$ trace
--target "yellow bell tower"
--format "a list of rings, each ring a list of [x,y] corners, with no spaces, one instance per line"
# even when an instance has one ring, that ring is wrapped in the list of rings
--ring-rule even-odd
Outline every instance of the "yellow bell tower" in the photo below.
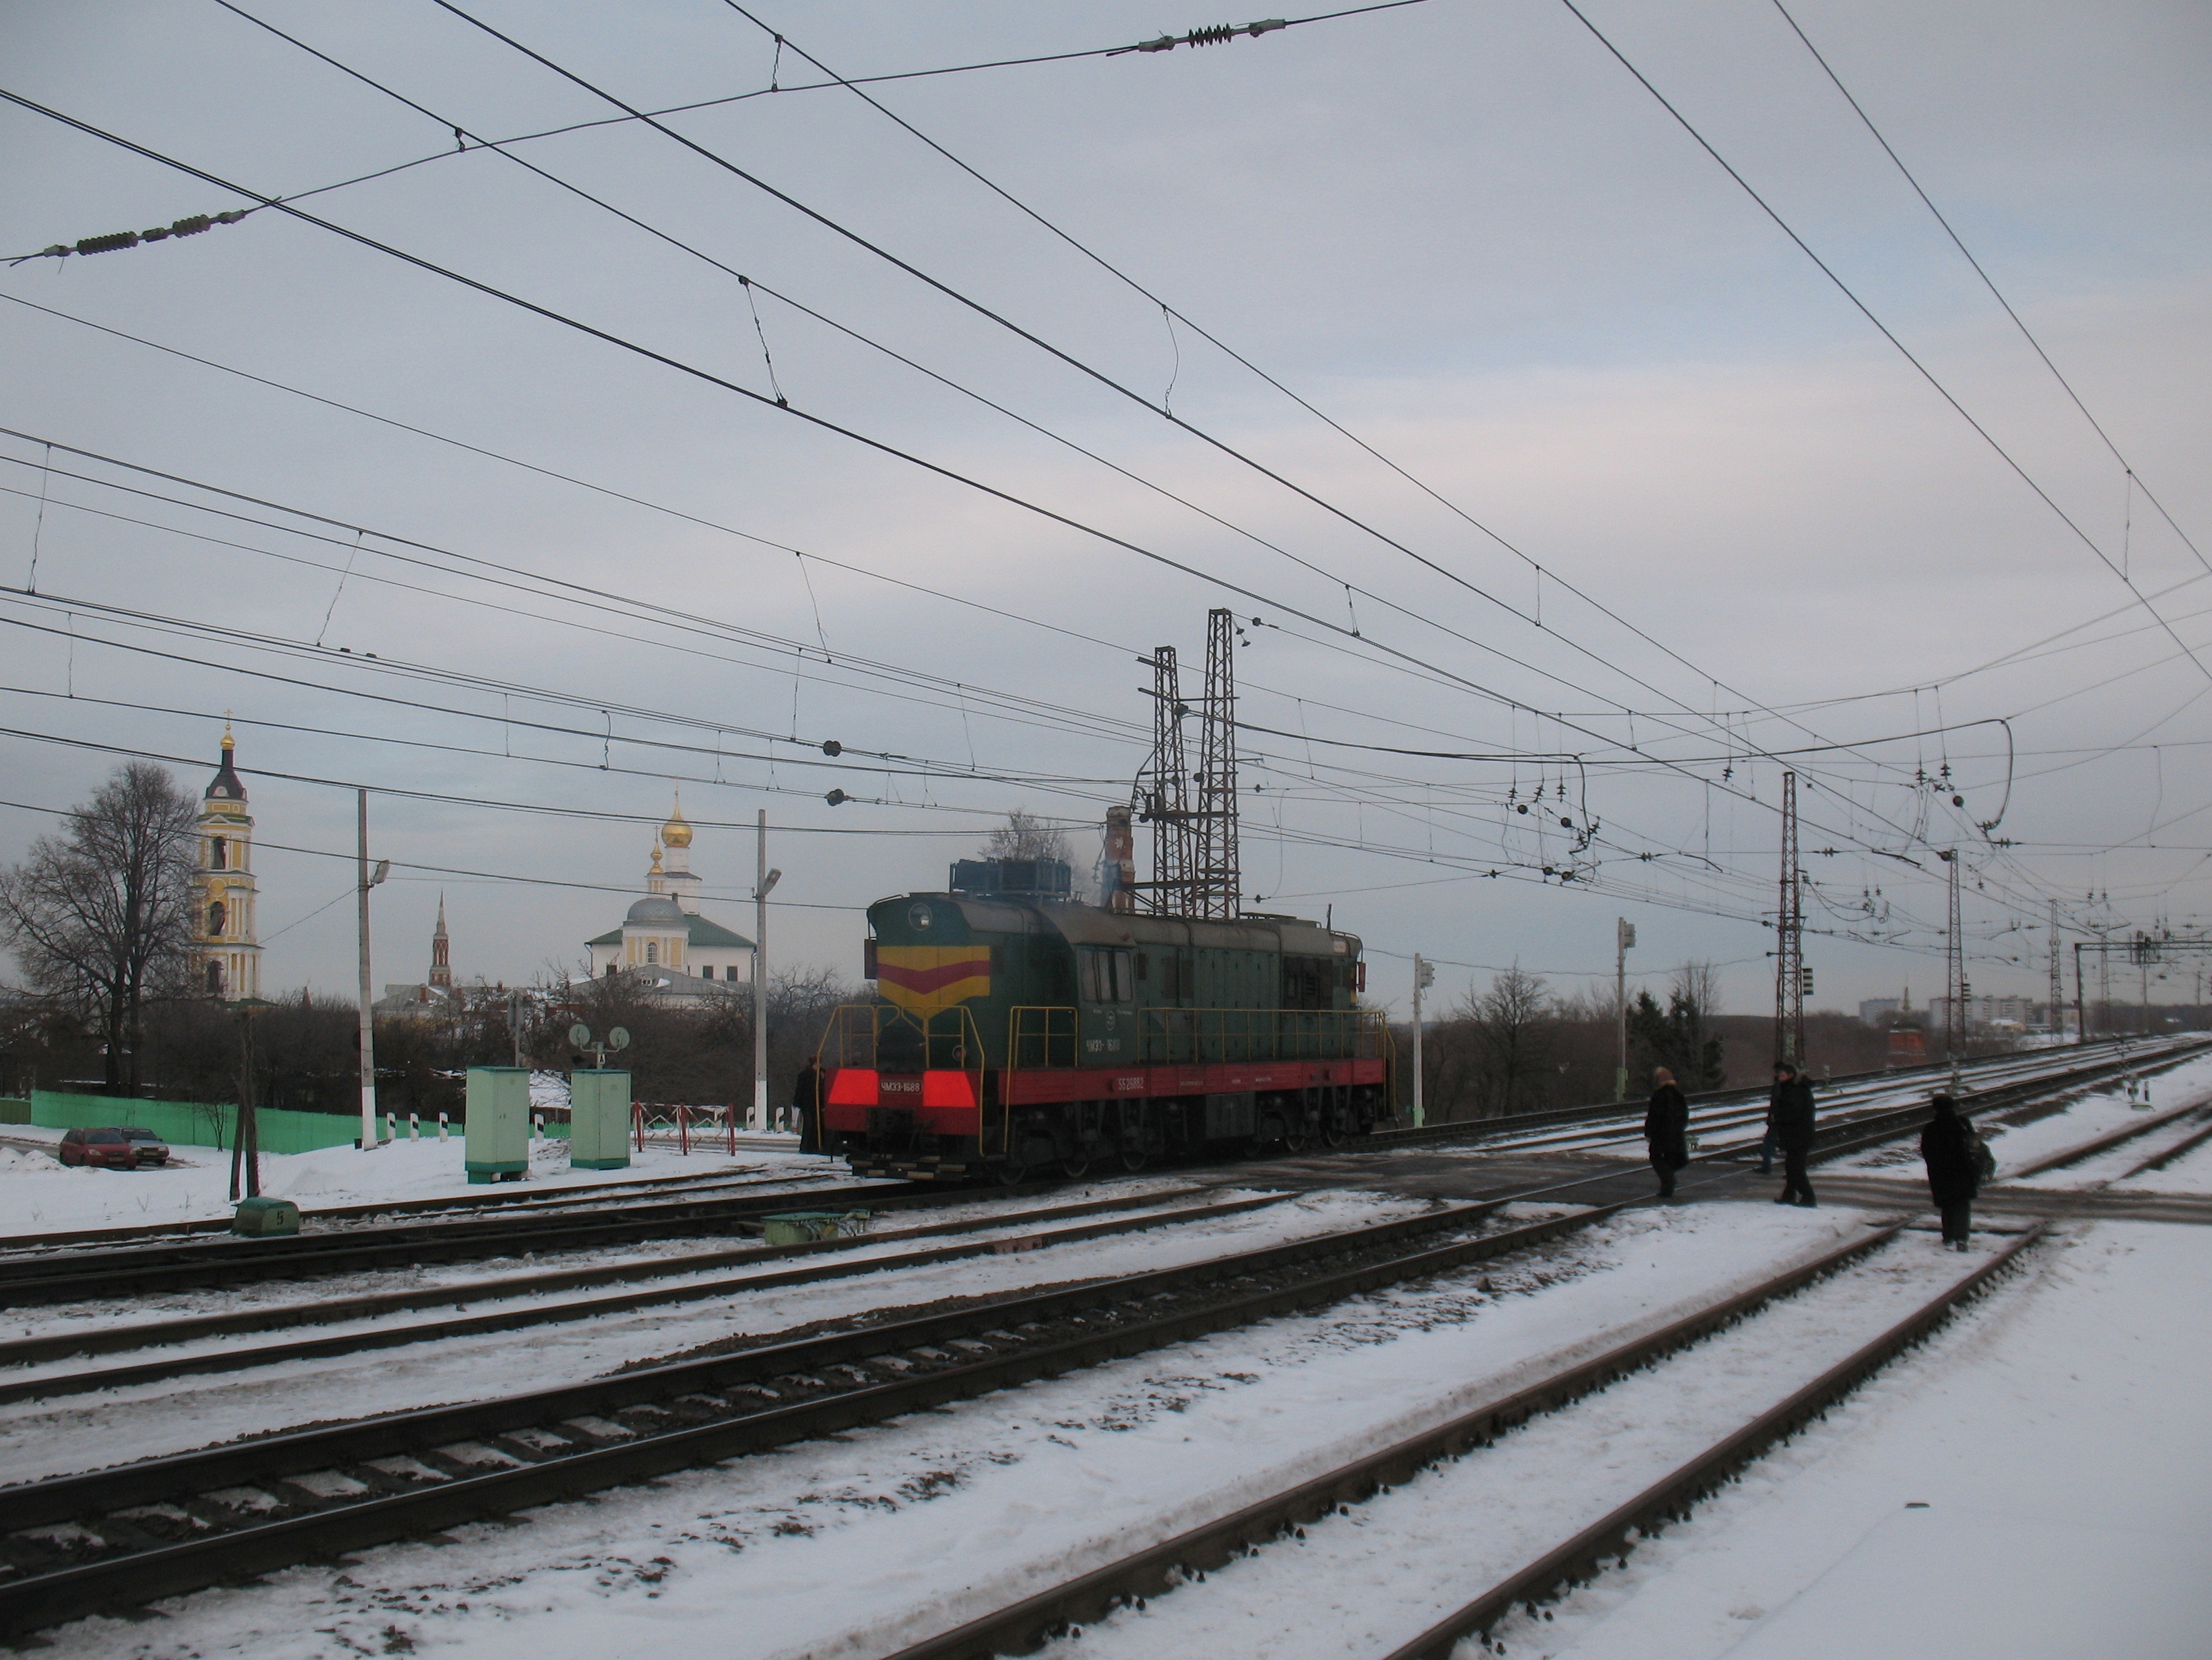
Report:
[[[234,767],[235,744],[227,722],[218,771],[204,793],[198,825],[198,860],[193,879],[194,910],[191,941],[195,987],[206,996],[229,998],[258,997],[260,949],[256,935],[257,884],[251,868],[252,820],[248,814],[246,791]]]

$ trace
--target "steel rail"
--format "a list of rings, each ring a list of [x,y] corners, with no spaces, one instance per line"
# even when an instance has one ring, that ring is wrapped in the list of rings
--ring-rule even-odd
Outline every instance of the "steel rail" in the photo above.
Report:
[[[1363,1145],[1392,1146],[1465,1138],[1484,1139],[1536,1130],[1551,1124],[1629,1117],[1643,1110],[1643,1103],[1632,1101],[1588,1105],[1493,1118],[1462,1119],[1415,1128],[1409,1126],[1370,1131]],[[2060,1049],[1978,1057],[1961,1063],[1962,1076],[1996,1069],[2033,1064],[2039,1056],[2063,1054],[2078,1057],[2087,1051],[2133,1045],[2205,1043],[2212,1040],[2192,1033],[2166,1039],[2118,1038],[2096,1040],[2087,1045],[2069,1045]],[[1876,1094],[1890,1084],[1908,1088],[1926,1079],[1948,1078],[1948,1064],[1938,1063],[1918,1067],[1844,1075],[1827,1081],[1823,1087],[1866,1087]],[[1769,1093],[1765,1085],[1694,1094],[1688,1097],[1693,1107],[1753,1100]]]
[[[1474,1227],[1498,1207],[1487,1202],[1172,1269],[975,1302],[955,1310],[641,1369],[505,1398],[387,1415],[1,1489],[0,1511],[12,1530],[0,1542],[13,1574],[0,1581],[0,1634],[14,1635],[90,1613],[125,1608],[324,1555],[513,1512],[892,1417],[1309,1308],[1554,1240],[1615,1214],[1620,1203],[1407,1252],[1403,1244],[1443,1230]],[[257,1520],[210,1495],[255,1488],[276,1506],[272,1519]],[[289,1478],[337,1475],[339,1497]],[[61,1524],[78,1524],[76,1547],[55,1541]]]
[[[1571,1403],[1727,1328],[1771,1302],[1824,1278],[1891,1242],[1906,1224],[1898,1221],[1663,1326],[1358,1459],[944,1633],[900,1649],[887,1660],[986,1660],[986,1657],[1027,1652],[1069,1627],[1098,1620],[1124,1601],[1164,1595],[1185,1574],[1215,1570],[1242,1552],[1405,1481],[1429,1465],[1482,1446],[1533,1417]]]
[[[1200,1197],[1202,1189],[1186,1191],[1115,1197],[1021,1212],[985,1215],[885,1232],[778,1245],[755,1242],[710,1251],[460,1281],[429,1287],[255,1306],[134,1324],[114,1324],[66,1328],[0,1343],[0,1366],[39,1363],[77,1355],[112,1353],[216,1336],[244,1336],[296,1327],[539,1293],[577,1290],[853,1249],[866,1243],[896,1242],[993,1227],[1024,1226],[1089,1215],[1170,1204],[1178,1199]]]
[[[754,1169],[732,1169],[718,1175],[702,1172],[576,1184],[552,1189],[511,1184],[496,1184],[480,1193],[315,1207],[308,1219],[315,1223],[345,1222],[383,1216],[434,1215],[443,1213],[512,1214],[609,1202],[629,1203],[663,1197],[678,1189],[696,1187],[708,1197],[782,1184],[849,1179],[849,1171],[840,1168],[763,1175]],[[0,1235],[0,1260],[15,1255],[120,1243],[229,1233],[234,1219],[222,1216],[29,1235]],[[807,1188],[790,1189],[793,1198],[804,1198]],[[48,1144],[38,1143],[35,1150],[52,1151]]]
[[[0,1490],[0,1510],[16,1530],[0,1541],[1,1554],[62,1523],[92,1524],[85,1535],[116,1555],[64,1566],[10,1562],[19,1572],[0,1583],[0,1634],[13,1635],[93,1612],[142,1603],[305,1560],[511,1512],[910,1412],[1307,1308],[1559,1239],[1644,1201],[1619,1201],[1535,1224],[1394,1256],[1400,1242],[1443,1229],[1474,1226],[1505,1203],[1619,1178],[1605,1172],[1565,1184],[1173,1269],[979,1302],[955,1311],[634,1371],[517,1397],[386,1415]],[[208,1494],[257,1485],[284,1517],[246,1524]],[[1871,1134],[1856,1123],[1852,1147],[1908,1132],[1927,1112],[1906,1108]],[[336,1499],[289,1479],[314,1473],[337,1473],[354,1492]],[[1217,1284],[1238,1294],[1162,1312],[1149,1307]],[[483,1455],[511,1467],[489,1470],[462,1455],[477,1438],[502,1444]],[[1364,1251],[1370,1260],[1300,1278],[1299,1268]],[[182,1525],[131,1518],[182,1499]],[[2064,1076],[2021,1082],[1989,1095],[2069,1086]],[[377,1467],[375,1459],[413,1467],[404,1474]],[[1242,1289],[1273,1274],[1279,1283]]]
[[[2207,1101],[2200,1100],[2122,1127],[2091,1140],[2030,1161],[2005,1174],[2006,1181],[2018,1180],[2082,1161],[2206,1110]]]
[[[1386,1657],[1386,1660],[1448,1660],[1453,1647],[1468,1635],[1486,1635],[1518,1605],[1529,1609],[1595,1578],[1609,1560],[1624,1562],[1636,1539],[1652,1536],[1669,1522],[1685,1519],[1693,1506],[1744,1466],[1836,1403],[1898,1354],[1924,1339],[2045,1234],[2048,1225],[2039,1222],[2004,1245],[1978,1267],[1804,1386],[1544,1555],[1497,1584]]]
[[[374,1269],[600,1246],[734,1231],[771,1214],[794,1209],[925,1209],[972,1200],[973,1195],[916,1184],[877,1184],[802,1192],[655,1202],[580,1215],[494,1217],[261,1239],[242,1239],[0,1260],[0,1307],[64,1300],[92,1300],[263,1279],[309,1278]],[[1020,1191],[1049,1190],[1050,1184],[1037,1184]]]
[[[681,1302],[712,1300],[842,1278],[893,1272],[985,1255],[1041,1249],[1155,1227],[1216,1220],[1287,1202],[1293,1195],[1281,1193],[1057,1228],[1006,1239],[978,1240],[884,1256],[845,1258],[823,1264],[424,1323],[362,1330],[254,1347],[239,1347],[56,1375],[0,1380],[0,1404],[192,1377],[585,1320]],[[233,1323],[266,1318],[272,1311],[252,1311],[242,1316],[215,1316],[76,1336],[100,1338],[110,1352],[184,1341],[172,1329],[183,1327],[193,1338],[236,1329]],[[1133,1207],[1126,1200],[997,1218],[988,1217],[902,1232],[901,1238],[1018,1227],[1098,1209]],[[468,1300],[526,1295],[542,1287],[521,1278],[465,1287]],[[74,1351],[69,1333],[0,1345],[0,1365],[22,1349]],[[442,1292],[391,1293],[391,1302],[409,1308],[456,1301],[457,1287]],[[854,1245],[849,1239],[771,1249],[750,1255],[753,1262]],[[318,1324],[314,1312],[382,1300],[364,1297],[309,1306],[310,1313],[288,1324]],[[688,1272],[678,1257],[653,1265],[664,1274]],[[356,1317],[344,1313],[323,1313],[321,1322]]]
[[[2160,1170],[2212,1137],[2212,1124],[2209,1124],[2176,1144],[2131,1167],[2116,1179],[2127,1182],[2152,1171]]]
[[[897,1650],[886,1660],[977,1660],[1028,1652],[1128,1602],[1167,1594],[1187,1577],[1216,1570],[1235,1558],[1412,1479],[1424,1469],[1484,1446],[1540,1414],[1562,1409],[1705,1340],[1887,1245],[1908,1225],[1899,1221],[1681,1318],[1347,1463],[953,1628]],[[1446,1660],[1454,1642],[1488,1629],[1518,1604],[1533,1604],[1571,1579],[1592,1577],[1607,1552],[1626,1555],[1631,1530],[1680,1511],[1702,1492],[1835,1399],[1980,1288],[2041,1232],[2040,1223],[1853,1355],[1663,1481],[1391,1654],[1389,1660]]]

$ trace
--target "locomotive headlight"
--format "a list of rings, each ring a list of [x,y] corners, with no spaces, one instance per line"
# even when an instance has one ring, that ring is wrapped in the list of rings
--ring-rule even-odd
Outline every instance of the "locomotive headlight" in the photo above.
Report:
[[[917,902],[909,908],[908,919],[910,926],[918,931],[927,931],[932,925],[933,918],[930,907],[925,903]]]

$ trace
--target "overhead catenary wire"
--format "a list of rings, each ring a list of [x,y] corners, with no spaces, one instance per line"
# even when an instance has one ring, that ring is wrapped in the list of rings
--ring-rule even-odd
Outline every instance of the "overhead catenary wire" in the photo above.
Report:
[[[1512,696],[1421,658],[1414,653],[1364,637],[1315,614],[980,480],[803,409],[777,406],[765,396],[700,367],[473,278],[228,180],[2,88],[0,98],[138,155],[276,207],[297,219],[574,330],[817,427],[1054,523],[1289,616],[1347,641],[1355,639],[1385,666],[1419,669],[1435,674],[1458,688],[1507,707],[1528,707]]]
[[[559,175],[490,142],[479,147],[496,149],[509,161],[515,162],[544,180],[613,215],[737,280],[746,291],[748,304],[755,306],[755,321],[758,328],[755,290],[767,294],[892,360],[1010,419],[1193,512],[1195,512],[1314,574],[1342,585],[1348,599],[1356,591],[1389,609],[1399,616],[1422,626],[1436,628],[1462,643],[1510,664],[1578,690],[1572,682],[1515,656],[1490,642],[1448,626],[1431,612],[1394,602],[1376,591],[1359,587],[1322,568],[1277,542],[1267,539],[1111,460],[1099,453],[879,342],[868,334],[840,321],[704,252],[678,238],[642,220],[597,194],[585,190]],[[1381,538],[1397,549],[1471,592],[1507,610],[1509,613],[1528,620],[1515,607],[1376,530],[1365,523],[1320,500],[1196,427],[1174,416],[1164,403],[1154,405],[1121,383],[1103,376],[1098,372],[931,278],[922,277],[963,303],[977,309],[1001,326],[1013,330],[1026,340],[1082,370],[1083,373],[1102,380],[1116,391],[1162,415],[1174,423],[1249,467],[1252,467],[1369,534]],[[219,0],[226,7],[328,65],[420,114],[443,128],[460,132],[442,113],[432,110],[376,79],[246,12],[231,0]],[[1556,629],[1548,631],[1553,636],[1592,662],[1627,679],[1632,684],[1663,700],[1666,694],[1651,683]],[[853,238],[869,250],[891,260],[910,274],[922,275],[874,245],[800,204],[801,209],[838,230],[840,233]],[[781,387],[775,384],[772,360],[768,363],[771,390],[769,399],[780,408],[789,408]],[[667,131],[642,112],[636,116],[657,130]],[[1355,615],[1348,633],[1352,639],[1363,638]],[[713,154],[682,137],[671,133],[687,146],[704,154]],[[1677,702],[1683,712],[1694,717],[1695,712]],[[770,187],[761,185],[781,199],[790,201]],[[301,200],[301,193],[285,198],[286,202]],[[750,174],[739,173],[750,182],[758,184]],[[766,340],[762,335],[763,356],[766,357]],[[630,106],[612,100],[627,111]],[[1617,706],[1625,712],[1626,704]],[[1163,312],[1170,312],[1163,302]]]
[[[2065,528],[2124,585],[2206,678],[2212,682],[2212,668],[2185,640],[2123,569],[1948,387],[1809,244],[1572,0],[1559,1],[1823,275],[1859,314],[1864,318]]]

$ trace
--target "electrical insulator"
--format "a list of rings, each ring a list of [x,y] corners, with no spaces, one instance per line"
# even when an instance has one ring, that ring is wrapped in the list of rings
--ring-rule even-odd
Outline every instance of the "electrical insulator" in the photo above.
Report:
[[[1814,989],[1814,971],[1809,966],[1801,969],[1802,991],[1804,996],[1813,996]]]
[[[121,250],[136,246],[141,239],[138,233],[134,232],[123,232],[81,239],[75,245],[76,251],[81,255]]]

